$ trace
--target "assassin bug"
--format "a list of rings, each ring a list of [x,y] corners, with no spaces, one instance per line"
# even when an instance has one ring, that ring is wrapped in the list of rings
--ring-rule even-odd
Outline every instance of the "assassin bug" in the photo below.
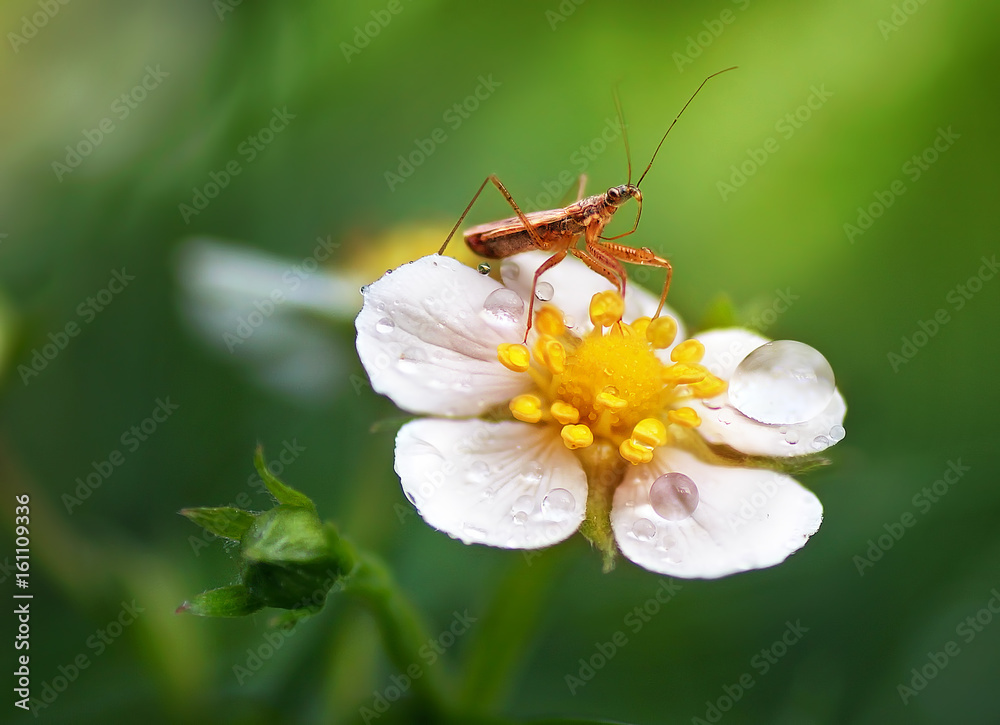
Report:
[[[534,249],[555,252],[537,270],[534,276],[525,339],[531,329],[535,292],[540,276],[570,254],[579,258],[589,267],[609,280],[624,297],[627,275],[620,262],[665,268],[667,275],[654,318],[659,316],[666,299],[672,275],[672,265],[647,247],[635,248],[613,241],[635,233],[642,210],[642,195],[639,188],[670,131],[694,98],[711,78],[735,68],[731,67],[709,75],[694,92],[671,123],[654,151],[649,163],[636,183],[631,183],[631,161],[627,138],[623,131],[628,162],[628,180],[626,184],[611,187],[606,192],[583,198],[585,176],[581,176],[577,200],[564,208],[524,213],[495,174],[491,174],[485,179],[452,229],[438,253],[442,254],[487,184],[492,182],[515,211],[517,216],[472,227],[464,232],[465,241],[471,250],[482,257],[498,259]],[[602,232],[617,210],[630,198],[635,198],[639,206],[633,229],[613,237],[602,237]],[[616,92],[616,107],[621,118],[621,106]],[[585,243],[582,248],[576,245],[582,236]]]

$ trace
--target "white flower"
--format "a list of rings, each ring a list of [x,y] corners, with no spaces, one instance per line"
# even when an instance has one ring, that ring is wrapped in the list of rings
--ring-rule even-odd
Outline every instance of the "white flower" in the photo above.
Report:
[[[747,417],[730,403],[726,385],[745,356],[768,340],[744,329],[717,330],[686,340],[672,310],[650,322],[658,300],[633,284],[628,286],[624,303],[607,281],[569,258],[541,276],[538,292],[549,304],[539,305],[527,345],[521,345],[534,273],[548,255],[533,251],[504,262],[502,272],[506,287],[451,258],[434,255],[406,264],[367,287],[357,323],[357,351],[375,389],[409,412],[433,416],[406,423],[396,436],[395,465],[405,493],[429,524],[464,542],[511,548],[540,548],[564,540],[579,528],[608,556],[616,545],[627,558],[650,570],[679,577],[713,578],[780,563],[817,531],[823,515],[820,501],[792,478],[762,465],[781,459],[815,453],[843,437],[844,399],[832,388],[827,407],[805,422],[769,426]]]

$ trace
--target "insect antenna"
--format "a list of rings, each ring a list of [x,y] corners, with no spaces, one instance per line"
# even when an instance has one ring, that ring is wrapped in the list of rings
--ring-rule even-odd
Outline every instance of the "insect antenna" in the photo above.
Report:
[[[655,159],[667,136],[686,109],[704,86],[710,79],[725,72],[738,68],[734,66],[716,72],[706,77],[688,100],[671,123],[654,151],[650,161],[636,185],[638,187],[650,169]]]
[[[613,96],[620,126],[622,131],[623,140],[625,148],[627,160],[628,179],[627,183],[631,184],[631,175],[632,171],[630,150],[627,132],[617,84],[613,89]]]

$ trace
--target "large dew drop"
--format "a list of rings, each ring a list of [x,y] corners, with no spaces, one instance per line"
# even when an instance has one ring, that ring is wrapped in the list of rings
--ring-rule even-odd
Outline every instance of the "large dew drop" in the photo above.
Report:
[[[654,481],[650,489],[649,498],[650,504],[655,512],[662,518],[671,521],[681,521],[690,517],[699,505],[700,495],[696,484],[686,475],[676,472],[670,472],[659,477]]]
[[[572,493],[566,489],[556,488],[552,490],[543,498],[541,507],[544,516],[551,521],[561,521],[565,520],[572,514],[575,507],[575,499]]]
[[[498,288],[488,295],[483,304],[483,316],[487,323],[496,327],[505,327],[519,324],[524,312],[524,302],[516,292],[507,288]]]
[[[729,386],[729,398],[734,407],[748,417],[766,424],[776,425],[800,423],[810,420],[825,410],[834,396],[835,382],[833,370],[823,355],[808,345],[795,341],[782,340],[769,342],[752,351],[739,365],[734,373]]]

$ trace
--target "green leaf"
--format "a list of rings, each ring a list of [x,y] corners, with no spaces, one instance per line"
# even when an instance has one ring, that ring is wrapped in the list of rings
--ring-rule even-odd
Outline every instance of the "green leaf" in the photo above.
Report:
[[[198,616],[215,617],[240,617],[249,615],[261,609],[265,605],[258,598],[254,596],[246,586],[239,584],[206,591],[185,602],[177,609],[175,613],[190,613]]]
[[[247,511],[233,507],[201,507],[183,509],[179,513],[204,529],[220,537],[236,541],[240,541],[254,521],[254,515]]]
[[[262,445],[258,445],[255,452],[254,464],[261,478],[270,492],[279,503],[308,509],[316,513],[316,508],[311,499],[297,490],[285,484],[273,475],[268,469],[264,457]]]

